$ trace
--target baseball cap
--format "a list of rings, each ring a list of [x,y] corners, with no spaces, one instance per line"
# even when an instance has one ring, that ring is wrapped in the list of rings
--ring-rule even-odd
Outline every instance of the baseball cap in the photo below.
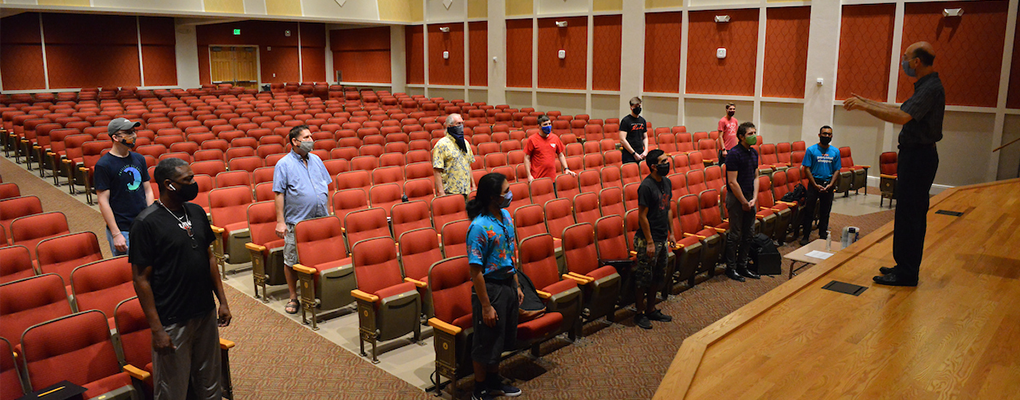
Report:
[[[117,118],[108,123],[108,134],[113,135],[124,130],[129,130],[140,126],[142,124],[139,122],[133,122],[125,118]]]

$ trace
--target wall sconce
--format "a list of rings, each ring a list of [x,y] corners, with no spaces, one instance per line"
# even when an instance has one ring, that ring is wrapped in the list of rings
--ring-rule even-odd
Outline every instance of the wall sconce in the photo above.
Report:
[[[716,15],[714,19],[716,23],[726,23],[730,22],[730,17],[727,15]]]
[[[450,32],[450,28],[448,27],[441,27],[439,28],[442,33],[448,33]]]
[[[952,9],[944,9],[943,12],[943,16],[946,17],[961,17],[963,14],[963,9],[961,8],[954,8]]]
[[[555,23],[557,27],[563,28],[567,27],[568,24],[567,21],[556,21]]]
[[[566,54],[564,49],[563,51],[562,49],[560,50],[559,50],[557,54],[558,54],[558,58],[562,60],[565,59]]]
[[[449,51],[443,51],[443,58],[445,59],[449,59]]]

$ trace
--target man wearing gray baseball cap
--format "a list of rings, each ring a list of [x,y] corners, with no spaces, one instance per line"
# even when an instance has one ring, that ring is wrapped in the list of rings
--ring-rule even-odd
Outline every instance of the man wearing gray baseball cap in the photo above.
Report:
[[[142,124],[123,118],[118,118],[111,121],[108,126],[108,132],[114,144],[110,152],[102,156],[95,166],[94,179],[100,210],[107,226],[107,235],[112,254],[116,256],[127,254],[129,245],[128,237],[131,226],[136,216],[155,201],[144,157],[130,150],[134,147],[136,136],[135,129]]]

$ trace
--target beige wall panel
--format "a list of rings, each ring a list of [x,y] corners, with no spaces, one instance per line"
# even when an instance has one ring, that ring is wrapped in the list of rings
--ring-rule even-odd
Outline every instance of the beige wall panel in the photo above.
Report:
[[[467,12],[467,2],[464,0],[456,0],[450,3],[450,8],[446,7],[443,0],[426,0],[426,15],[427,21],[461,21],[466,18]]]
[[[87,7],[91,6],[89,0],[38,0],[38,5],[47,6],[64,6]]]
[[[564,115],[568,114],[573,115],[586,113],[586,97],[584,94],[562,93],[543,93],[541,92],[537,94],[537,103],[535,109],[541,111],[551,111],[556,110],[561,111]]]
[[[256,14],[263,15],[267,13],[265,0],[244,0],[245,14]]]
[[[423,20],[423,0],[378,0],[378,15],[381,20],[386,21],[419,22]]]
[[[589,4],[589,0],[536,0],[538,7],[537,14],[584,14],[588,12]]]
[[[761,120],[758,124],[758,130],[763,137],[764,143],[768,143],[791,142],[800,140],[801,136],[803,120],[803,104],[771,103],[762,102],[761,107]]]
[[[506,16],[523,15],[528,15],[533,14],[533,0],[506,0],[505,5]]]
[[[488,91],[483,89],[468,89],[468,98],[465,100],[472,103],[477,102],[484,102],[488,103]]]
[[[507,90],[506,93],[506,98],[507,104],[514,108],[518,109],[528,107],[533,107],[532,100],[530,92],[525,92],[511,91]]]
[[[677,113],[679,100],[676,98],[664,97],[642,96],[642,115],[651,127],[671,127],[677,125],[679,120]],[[615,117],[622,119],[623,115],[619,115]],[[628,101],[629,97],[627,97],[624,101]]]
[[[597,119],[620,118],[623,116],[619,115],[620,96],[616,95],[605,95],[593,94],[591,97],[591,104],[592,108],[591,113],[591,118]]]
[[[880,154],[890,148],[895,149],[896,137],[887,139],[884,135],[885,123],[880,120],[861,113],[860,111],[848,112],[840,106],[835,106],[833,120],[830,125],[833,129],[833,139],[832,144],[838,147],[850,146],[855,164],[869,165],[874,168],[869,169],[868,174],[876,177],[880,174],[878,161]],[[810,139],[804,139],[808,146],[817,143],[817,133],[821,126],[816,127],[804,127],[803,132],[814,132]]]
[[[300,1],[292,0],[265,0],[266,6],[267,14],[271,15],[292,16],[302,16],[302,5]]]
[[[623,0],[593,0],[593,10],[597,12],[602,11],[621,11],[623,6]]]
[[[173,1],[155,0],[91,0],[92,7],[101,8],[107,8],[133,10],[180,11],[202,12],[204,8],[203,0],[177,0]]]
[[[688,132],[708,132],[717,130],[719,119],[725,115],[725,104],[731,101],[720,100],[685,99],[685,125]],[[741,122],[745,122],[751,119],[753,103],[749,101],[733,101],[737,108],[735,117]],[[751,121],[758,125],[759,121]]]
[[[751,5],[756,7],[760,4],[758,0],[688,0],[688,5],[696,7],[699,6],[716,6],[739,5]]]
[[[938,144],[940,164],[935,180],[935,184],[955,186],[967,185],[985,182],[985,175],[988,170],[989,156],[992,149],[991,142],[995,116],[991,114],[986,114],[955,112],[946,112],[943,125],[943,138]],[[894,131],[899,132],[899,125]]]
[[[425,93],[423,88],[419,87],[407,87],[405,91],[408,95],[414,96],[415,95],[424,95]]]
[[[4,3],[6,4],[31,5],[38,5],[37,0],[4,0]]]
[[[461,89],[455,89],[439,88],[429,87],[429,97],[442,97],[448,100],[464,99],[464,91]]]
[[[244,0],[205,0],[204,3],[206,12],[215,13],[244,14]]]
[[[645,9],[666,8],[679,7],[683,6],[683,0],[645,0]]]
[[[997,179],[1008,179],[1020,177],[1020,146],[1020,142],[1012,144],[1004,149],[1000,150],[998,175]],[[1006,115],[1004,123],[1004,132],[1002,140],[1003,144],[1008,143],[1013,140],[1020,138],[1020,115]]]
[[[345,2],[342,7],[334,0],[301,0],[303,15],[310,17],[323,18],[334,18],[364,20],[379,20],[379,9],[374,2],[349,0]]]
[[[468,18],[488,18],[488,0],[468,0]]]

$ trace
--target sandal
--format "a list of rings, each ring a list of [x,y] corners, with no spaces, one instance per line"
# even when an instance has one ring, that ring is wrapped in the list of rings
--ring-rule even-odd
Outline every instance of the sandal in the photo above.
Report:
[[[285,308],[285,312],[289,314],[296,314],[299,310],[300,304],[297,299],[292,299],[286,304]]]

